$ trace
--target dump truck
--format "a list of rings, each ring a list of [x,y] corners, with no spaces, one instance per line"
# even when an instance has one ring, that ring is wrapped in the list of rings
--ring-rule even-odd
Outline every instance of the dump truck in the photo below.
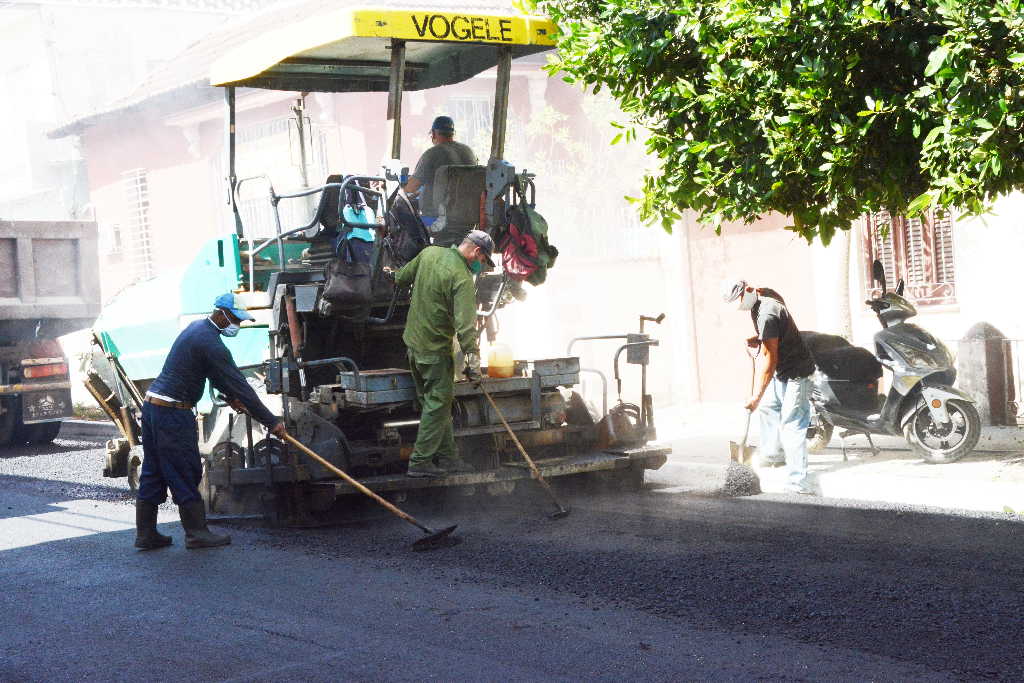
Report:
[[[58,435],[62,420],[73,414],[68,362],[57,337],[90,327],[101,308],[97,247],[97,224],[89,221],[0,221],[0,445],[49,442]]]

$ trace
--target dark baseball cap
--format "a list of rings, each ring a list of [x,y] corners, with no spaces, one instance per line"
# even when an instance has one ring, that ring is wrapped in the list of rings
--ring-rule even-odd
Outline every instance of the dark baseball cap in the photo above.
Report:
[[[448,135],[454,134],[455,130],[454,122],[451,117],[442,115],[435,118],[432,125],[432,130]]]
[[[472,230],[467,235],[465,239],[471,242],[475,245],[480,248],[484,255],[489,266],[493,268],[494,264],[491,258],[494,247],[493,239],[486,232],[479,230]]]

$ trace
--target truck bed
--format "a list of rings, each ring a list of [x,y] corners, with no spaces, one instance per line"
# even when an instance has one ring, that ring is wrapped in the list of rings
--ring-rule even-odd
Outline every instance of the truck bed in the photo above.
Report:
[[[57,336],[88,327],[98,315],[101,307],[100,284],[98,269],[98,232],[96,223],[83,221],[0,221],[0,343],[8,344],[34,336]],[[37,332],[36,328],[41,322],[42,329]]]

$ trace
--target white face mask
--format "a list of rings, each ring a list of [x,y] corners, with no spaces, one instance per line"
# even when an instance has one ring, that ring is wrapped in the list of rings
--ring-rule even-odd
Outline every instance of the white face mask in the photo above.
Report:
[[[240,325],[232,323],[229,323],[226,327],[222,328],[218,327],[217,328],[221,334],[227,337],[234,337],[239,333],[240,329]],[[213,322],[212,317],[209,321]],[[214,322],[215,328],[217,324]]]
[[[738,310],[744,311],[752,309],[757,300],[756,290],[747,286],[737,301]]]

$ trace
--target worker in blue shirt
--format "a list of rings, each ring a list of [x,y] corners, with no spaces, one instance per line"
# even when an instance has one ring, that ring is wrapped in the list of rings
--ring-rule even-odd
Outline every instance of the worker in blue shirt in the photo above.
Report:
[[[208,530],[204,504],[198,488],[202,475],[196,419],[192,409],[201,396],[207,380],[228,399],[234,409],[248,412],[274,435],[284,437],[286,430],[283,422],[269,411],[243,376],[220,337],[237,335],[241,320],[253,320],[252,315],[238,306],[233,293],[217,296],[214,311],[209,317],[192,322],[178,336],[171,348],[160,374],[149,386],[142,409],[142,443],[144,455],[137,497],[136,516],[137,536],[134,547],[146,550],[167,546],[173,541],[156,530],[158,505],[166,501],[168,487],[174,502],[179,508],[181,521],[186,533],[186,547],[190,549],[220,546],[230,544],[230,536],[215,534]]]

